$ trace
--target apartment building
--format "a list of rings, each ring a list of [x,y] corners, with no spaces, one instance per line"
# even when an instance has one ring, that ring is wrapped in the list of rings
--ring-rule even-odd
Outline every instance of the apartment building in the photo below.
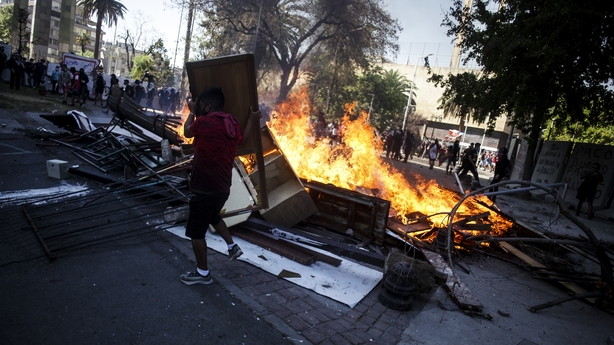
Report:
[[[59,62],[63,52],[77,52],[82,49],[77,43],[77,37],[85,32],[90,38],[90,44],[86,46],[87,50],[93,51],[95,40],[95,23],[88,19],[84,19],[81,12],[76,5],[76,0],[0,0],[0,6],[13,5],[16,12],[18,8],[28,8],[29,18],[26,31],[30,32],[28,40],[30,51],[29,57],[36,59],[44,58],[51,62]],[[12,33],[11,46],[15,47],[19,45],[19,31],[15,28]],[[13,27],[18,29],[18,17],[13,15]]]

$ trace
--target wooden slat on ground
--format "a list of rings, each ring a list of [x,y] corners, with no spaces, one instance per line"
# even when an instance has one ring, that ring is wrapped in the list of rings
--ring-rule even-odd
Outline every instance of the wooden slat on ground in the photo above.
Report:
[[[467,286],[453,272],[446,261],[440,254],[424,249],[422,249],[422,252],[430,264],[438,271],[447,274],[446,286],[452,298],[459,307],[464,310],[468,310],[482,312],[483,306]]]
[[[244,228],[239,225],[230,229],[232,235],[240,238],[292,260],[307,266],[311,265],[317,260],[337,267],[341,264],[341,260],[313,250],[282,240],[275,239],[255,231]]]
[[[536,268],[541,268],[548,269],[546,266],[530,257],[518,249],[507,242],[499,242],[500,247],[509,253],[517,257],[529,265]],[[579,286],[573,283],[564,281],[556,281],[575,294],[583,294],[587,292],[586,290]],[[597,300],[596,298],[585,298],[585,300],[592,304],[595,304]]]

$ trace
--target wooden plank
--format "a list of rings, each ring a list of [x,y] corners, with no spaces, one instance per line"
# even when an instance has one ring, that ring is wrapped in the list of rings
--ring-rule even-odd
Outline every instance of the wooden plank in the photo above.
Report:
[[[232,236],[237,237],[276,253],[301,264],[308,266],[312,264],[316,261],[316,257],[299,249],[298,246],[283,241],[277,240],[256,232],[244,229],[240,227],[234,227],[230,229]]]
[[[499,242],[500,247],[509,253],[517,257],[523,261],[533,267],[539,268],[543,268],[548,269],[546,266],[530,257],[518,249],[507,242]],[[583,294],[587,292],[586,290],[575,284],[570,282],[562,281],[556,281],[572,292],[576,294]],[[586,298],[586,301],[595,304],[597,300],[596,298]],[[552,277],[551,275],[547,277]]]
[[[473,294],[466,284],[461,281],[457,275],[455,275],[447,263],[440,254],[425,249],[421,249],[422,253],[430,264],[434,266],[436,270],[447,275],[446,286],[452,298],[459,307],[464,310],[469,310],[478,312],[482,312],[483,307],[479,300]]]

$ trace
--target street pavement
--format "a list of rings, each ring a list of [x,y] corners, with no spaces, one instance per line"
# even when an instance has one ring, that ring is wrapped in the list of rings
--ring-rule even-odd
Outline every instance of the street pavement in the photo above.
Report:
[[[530,272],[516,265],[491,256],[475,254],[463,257],[461,262],[471,270],[470,275],[456,269],[457,274],[484,306],[484,314],[492,316],[492,320],[479,316],[466,315],[455,306],[444,288],[440,287],[432,294],[418,295],[411,310],[403,312],[386,308],[377,301],[381,286],[374,288],[356,307],[351,308],[240,261],[228,262],[225,255],[210,251],[209,264],[215,284],[187,286],[178,281],[179,274],[195,267],[189,242],[165,231],[77,250],[50,263],[43,255],[38,259],[20,262],[3,261],[0,271],[0,344],[128,343],[133,344],[394,344],[608,344],[614,334],[611,315],[581,301],[572,301],[534,313],[527,311],[528,307],[566,296],[567,292],[558,284],[534,278]],[[47,122],[35,114],[0,110],[0,122],[8,125],[0,128],[0,154],[2,158],[0,193],[15,190],[56,187],[68,183],[92,186],[93,182],[74,176],[62,181],[47,177],[45,160],[59,158],[74,163],[76,158],[61,148],[34,145],[36,141],[13,129]],[[501,208],[536,228],[545,227],[551,231],[578,230],[563,220],[552,221],[551,205],[543,201],[528,201],[500,196]],[[426,160],[416,158],[408,163],[385,160],[406,174],[417,173],[450,189],[456,188],[454,178],[438,167],[429,171]],[[609,238],[614,232],[611,222],[584,219],[600,238]],[[83,110],[97,124],[111,119],[98,108],[87,107]],[[13,240],[24,234],[5,234],[0,235],[0,251],[11,248]],[[479,171],[483,186],[487,184],[488,172]],[[4,206],[0,211],[0,220],[6,225],[7,217]]]

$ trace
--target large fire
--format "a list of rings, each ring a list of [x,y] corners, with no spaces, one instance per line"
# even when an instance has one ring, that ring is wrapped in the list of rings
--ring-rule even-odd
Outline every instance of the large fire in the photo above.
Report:
[[[357,119],[351,121],[348,115],[355,112],[355,104],[345,106],[346,113],[340,124],[341,145],[330,145],[328,140],[315,141],[309,119],[312,108],[304,89],[291,96],[289,100],[279,105],[271,115],[271,119],[268,125],[282,151],[297,174],[302,178],[330,184],[352,190],[362,187],[378,191],[378,197],[391,201],[391,214],[406,223],[408,214],[420,212],[426,215],[450,212],[460,198],[457,194],[441,187],[434,180],[428,181],[417,176],[415,185],[410,185],[405,176],[381,158],[382,146],[373,129],[367,122],[367,114],[363,112]],[[488,210],[477,203],[471,202],[462,205],[458,212],[468,214],[477,214]],[[435,224],[446,221],[447,216],[443,214],[430,218]]]

